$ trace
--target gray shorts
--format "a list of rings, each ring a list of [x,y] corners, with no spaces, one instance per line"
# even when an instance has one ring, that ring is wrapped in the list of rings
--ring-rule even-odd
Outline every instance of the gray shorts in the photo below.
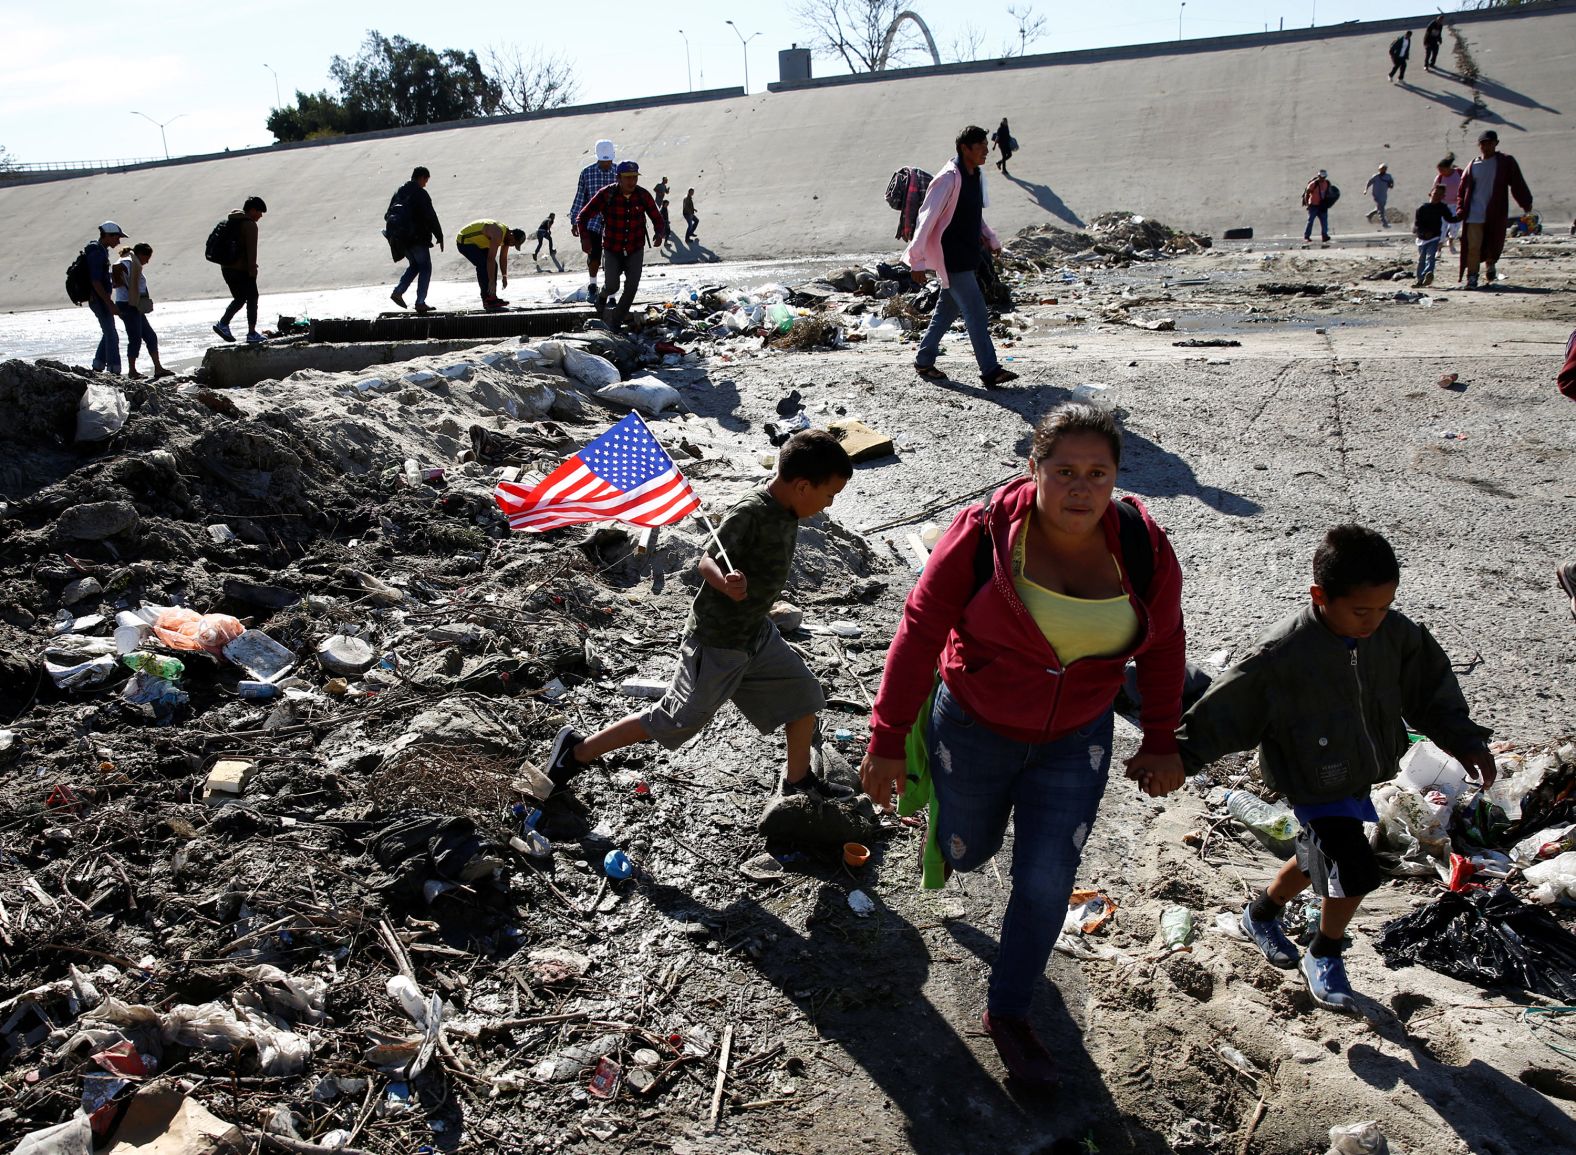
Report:
[[[819,682],[795,651],[782,638],[775,625],[767,619],[750,651],[700,645],[687,636],[681,644],[679,665],[663,698],[639,717],[652,739],[669,749],[677,749],[704,728],[729,699],[760,732],[767,735],[787,723],[822,710],[827,702]]]

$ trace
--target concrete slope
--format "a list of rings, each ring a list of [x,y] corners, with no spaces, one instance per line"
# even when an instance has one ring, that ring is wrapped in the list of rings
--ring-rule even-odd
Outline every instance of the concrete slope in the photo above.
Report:
[[[62,305],[64,268],[99,220],[111,216],[158,250],[149,278],[156,298],[211,296],[223,291],[217,271],[203,262],[200,247],[212,223],[250,192],[268,200],[261,251],[263,292],[377,283],[395,270],[378,233],[387,197],[417,163],[433,169],[433,197],[450,236],[470,219],[489,215],[530,230],[550,211],[558,212],[560,252],[574,255],[566,219],[576,177],[597,137],[609,136],[642,163],[647,185],[670,176],[678,197],[695,185],[704,247],[725,258],[870,251],[893,247],[896,216],[882,200],[889,174],[904,163],[939,168],[959,126],[1010,118],[1023,152],[1011,163],[1012,182],[991,178],[989,220],[1006,231],[1041,222],[1075,227],[1107,209],[1131,209],[1181,227],[1212,232],[1249,224],[1262,236],[1301,232],[1298,192],[1313,169],[1325,166],[1346,195],[1331,224],[1341,234],[1367,229],[1364,181],[1384,161],[1398,179],[1392,204],[1409,210],[1423,199],[1436,161],[1447,147],[1466,160],[1484,123],[1499,129],[1503,148],[1518,157],[1548,222],[1567,225],[1576,207],[1576,5],[1562,3],[1536,12],[1464,19],[1460,25],[1483,76],[1476,120],[1471,87],[1453,75],[1432,76],[1422,71],[1421,16],[1408,87],[1387,83],[1386,46],[1405,22],[1076,54],[972,71],[942,70],[685,104],[662,104],[293,147],[0,190],[0,310]],[[451,246],[437,257],[437,276],[467,279],[471,271]],[[1448,34],[1442,64],[1454,68]]]

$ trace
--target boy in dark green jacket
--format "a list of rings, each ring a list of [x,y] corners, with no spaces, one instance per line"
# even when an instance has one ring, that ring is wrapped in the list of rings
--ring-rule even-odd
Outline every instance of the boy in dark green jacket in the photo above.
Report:
[[[1370,786],[1393,778],[1408,744],[1408,723],[1479,775],[1486,789],[1496,774],[1486,743],[1490,731],[1472,722],[1449,660],[1427,629],[1391,610],[1401,574],[1391,545],[1378,533],[1353,524],[1331,528],[1314,555],[1310,606],[1272,628],[1246,657],[1229,669],[1184,716],[1178,734],[1184,767],[1190,775],[1225,754],[1259,747],[1264,784],[1287,797],[1300,823],[1296,853],[1240,915],[1243,928],[1274,966],[1300,969],[1316,1002],[1332,1010],[1353,1010],[1354,1001],[1341,956],[1344,934],[1364,895],[1378,887],[1381,875],[1362,823],[1379,821],[1370,798]],[[1284,906],[1311,884],[1322,900],[1320,925],[1302,960],[1280,924]]]

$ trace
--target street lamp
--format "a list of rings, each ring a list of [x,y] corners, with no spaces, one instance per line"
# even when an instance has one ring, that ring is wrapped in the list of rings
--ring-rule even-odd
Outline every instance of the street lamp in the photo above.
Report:
[[[263,66],[273,75],[276,92],[276,101],[275,108],[281,108],[282,104],[277,73],[272,67],[264,63]]]
[[[131,114],[142,117],[159,127],[166,160],[170,159],[165,132],[166,126],[188,114],[179,114],[168,121],[160,122],[145,114],[132,109]]]
[[[1178,29],[1178,40],[1181,41],[1183,37],[1182,28],[1182,14],[1185,7],[1186,0],[1182,0],[1179,8]]]
[[[684,40],[686,49],[686,69],[688,90],[693,93],[693,79],[691,71],[690,54],[690,45],[684,30],[680,29],[678,32]]]
[[[736,35],[740,40],[744,58],[744,86],[745,92],[747,95],[749,90],[748,69],[748,42],[759,36],[759,32],[753,33],[748,37],[744,36],[733,21],[729,19],[724,22],[734,29]]]

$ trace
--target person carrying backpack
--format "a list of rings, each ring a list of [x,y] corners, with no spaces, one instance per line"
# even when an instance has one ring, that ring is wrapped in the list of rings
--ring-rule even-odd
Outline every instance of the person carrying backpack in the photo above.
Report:
[[[415,312],[422,314],[436,311],[425,302],[432,275],[431,246],[434,241],[441,252],[444,247],[441,226],[426,187],[430,179],[430,172],[425,166],[414,167],[410,180],[396,191],[385,214],[386,234],[392,251],[398,246],[399,256],[395,258],[408,260],[407,266],[390,296],[391,300],[402,309],[407,307],[403,295],[414,280],[416,284]]]
[[[1409,57],[1412,32],[1409,30],[1392,42],[1389,48],[1389,55],[1392,65],[1389,75],[1392,84],[1398,80],[1404,84],[1406,68]]]
[[[1152,798],[1173,792],[1184,782],[1175,729],[1180,719],[1185,665],[1181,569],[1165,533],[1135,499],[1115,500],[1122,434],[1109,410],[1073,403],[1052,411],[1035,428],[1026,475],[1006,484],[984,505],[965,508],[938,542],[904,606],[871,715],[869,747],[861,765],[861,785],[875,804],[889,809],[894,788],[907,815],[922,795],[930,804],[925,885],[938,887],[949,873],[982,868],[1001,848],[1010,817],[1014,833],[1011,889],[982,1021],[1009,1075],[1041,1089],[1059,1081],[1055,1062],[1029,1024],[1029,1009],[1067,912],[1068,898],[1106,786],[1112,752],[1114,708],[1128,658],[1135,659],[1143,740],[1124,773]]]
[[[1307,210],[1307,221],[1304,234],[1304,242],[1310,242],[1313,225],[1317,218],[1321,229],[1321,242],[1328,244],[1330,240],[1328,220],[1328,211],[1339,196],[1339,191],[1329,180],[1326,170],[1320,169],[1314,178],[1308,182],[1300,201]]]
[[[85,270],[88,294],[86,302],[100,325],[101,335],[91,366],[96,371],[105,371],[117,375],[121,373],[119,338],[116,321],[118,315],[112,295],[111,251],[126,235],[115,221],[106,221],[100,225],[98,239],[85,247],[79,259]],[[68,270],[68,282],[73,280],[74,263],[72,270]]]
[[[259,295],[257,282],[258,222],[268,209],[260,196],[247,197],[241,209],[231,211],[209,239],[207,259],[219,264],[225,283],[233,297],[221,318],[212,328],[227,343],[235,340],[229,326],[231,320],[244,305],[248,324],[247,343],[262,343],[265,339],[257,330],[257,320]]]

